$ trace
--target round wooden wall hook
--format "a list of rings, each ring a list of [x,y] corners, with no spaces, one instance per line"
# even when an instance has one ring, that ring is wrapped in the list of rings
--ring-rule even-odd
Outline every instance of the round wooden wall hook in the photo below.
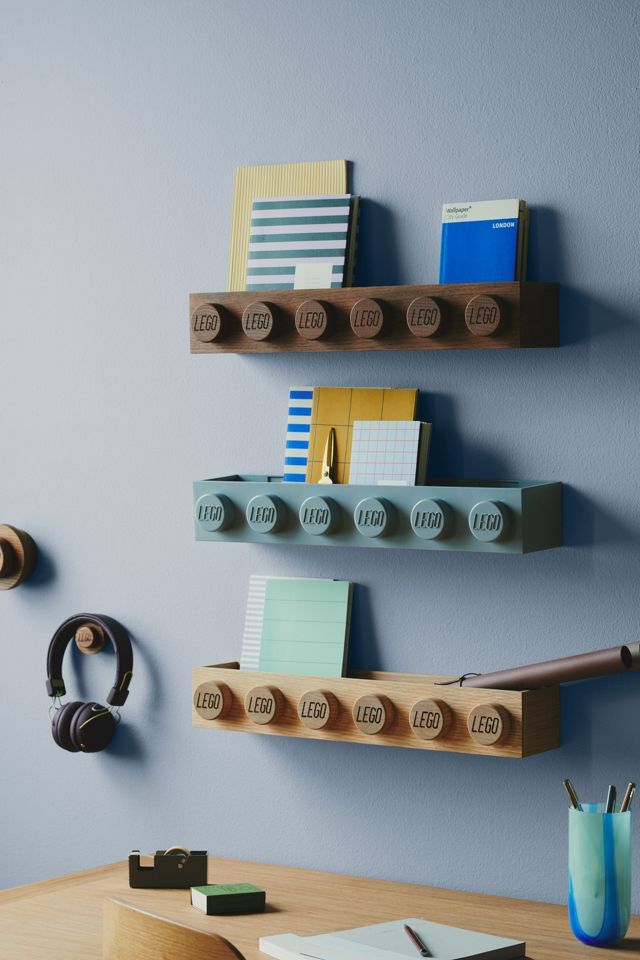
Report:
[[[100,626],[96,624],[86,623],[79,626],[75,633],[75,642],[77,647],[82,653],[89,654],[95,654],[101,651],[107,642],[104,632]]]
[[[11,590],[32,575],[37,559],[37,546],[29,534],[8,524],[0,524],[0,590]]]

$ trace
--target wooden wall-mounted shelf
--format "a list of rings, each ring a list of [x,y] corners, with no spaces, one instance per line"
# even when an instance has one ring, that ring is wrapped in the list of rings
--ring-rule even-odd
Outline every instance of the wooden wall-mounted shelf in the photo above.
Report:
[[[353,350],[485,349],[559,346],[558,285],[550,283],[508,282],[451,285],[422,285],[310,290],[282,290],[255,292],[196,293],[190,295],[190,340],[192,353],[322,352]]]
[[[380,672],[354,672],[348,677],[335,679],[240,671],[238,662],[192,669],[192,726],[303,738],[519,758],[550,750],[560,746],[560,699],[558,686],[526,691],[487,690],[435,684],[452,678]]]
[[[194,483],[195,539],[230,542],[262,542],[286,545],[313,545],[430,550],[521,554],[562,546],[562,485],[558,483],[467,481],[434,481],[425,486],[368,486],[341,484],[284,483],[279,476],[237,475]]]

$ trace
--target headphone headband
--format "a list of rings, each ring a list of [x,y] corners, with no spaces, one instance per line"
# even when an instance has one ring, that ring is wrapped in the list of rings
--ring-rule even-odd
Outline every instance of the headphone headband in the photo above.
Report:
[[[66,690],[62,675],[62,664],[65,651],[79,626],[87,623],[101,628],[113,647],[116,655],[116,675],[114,683],[106,699],[107,703],[114,706],[122,706],[128,697],[128,688],[132,678],[133,654],[130,639],[124,627],[111,617],[91,614],[77,614],[67,619],[56,631],[50,643],[47,655],[47,676],[46,689],[50,697],[64,696]]]

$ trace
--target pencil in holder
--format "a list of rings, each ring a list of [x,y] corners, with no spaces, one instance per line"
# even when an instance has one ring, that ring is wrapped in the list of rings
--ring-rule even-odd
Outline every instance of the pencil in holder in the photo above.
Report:
[[[572,933],[586,945],[606,946],[618,943],[626,934],[630,919],[631,873],[631,811],[606,813],[604,804],[582,804],[583,810],[569,809],[569,851],[568,910]]]

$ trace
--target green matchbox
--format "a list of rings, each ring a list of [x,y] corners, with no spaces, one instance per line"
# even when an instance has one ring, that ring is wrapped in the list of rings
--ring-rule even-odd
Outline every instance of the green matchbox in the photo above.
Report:
[[[255,913],[264,911],[266,902],[266,894],[264,890],[249,883],[240,883],[236,884],[220,884],[191,887],[191,901],[192,905],[208,915]]]

